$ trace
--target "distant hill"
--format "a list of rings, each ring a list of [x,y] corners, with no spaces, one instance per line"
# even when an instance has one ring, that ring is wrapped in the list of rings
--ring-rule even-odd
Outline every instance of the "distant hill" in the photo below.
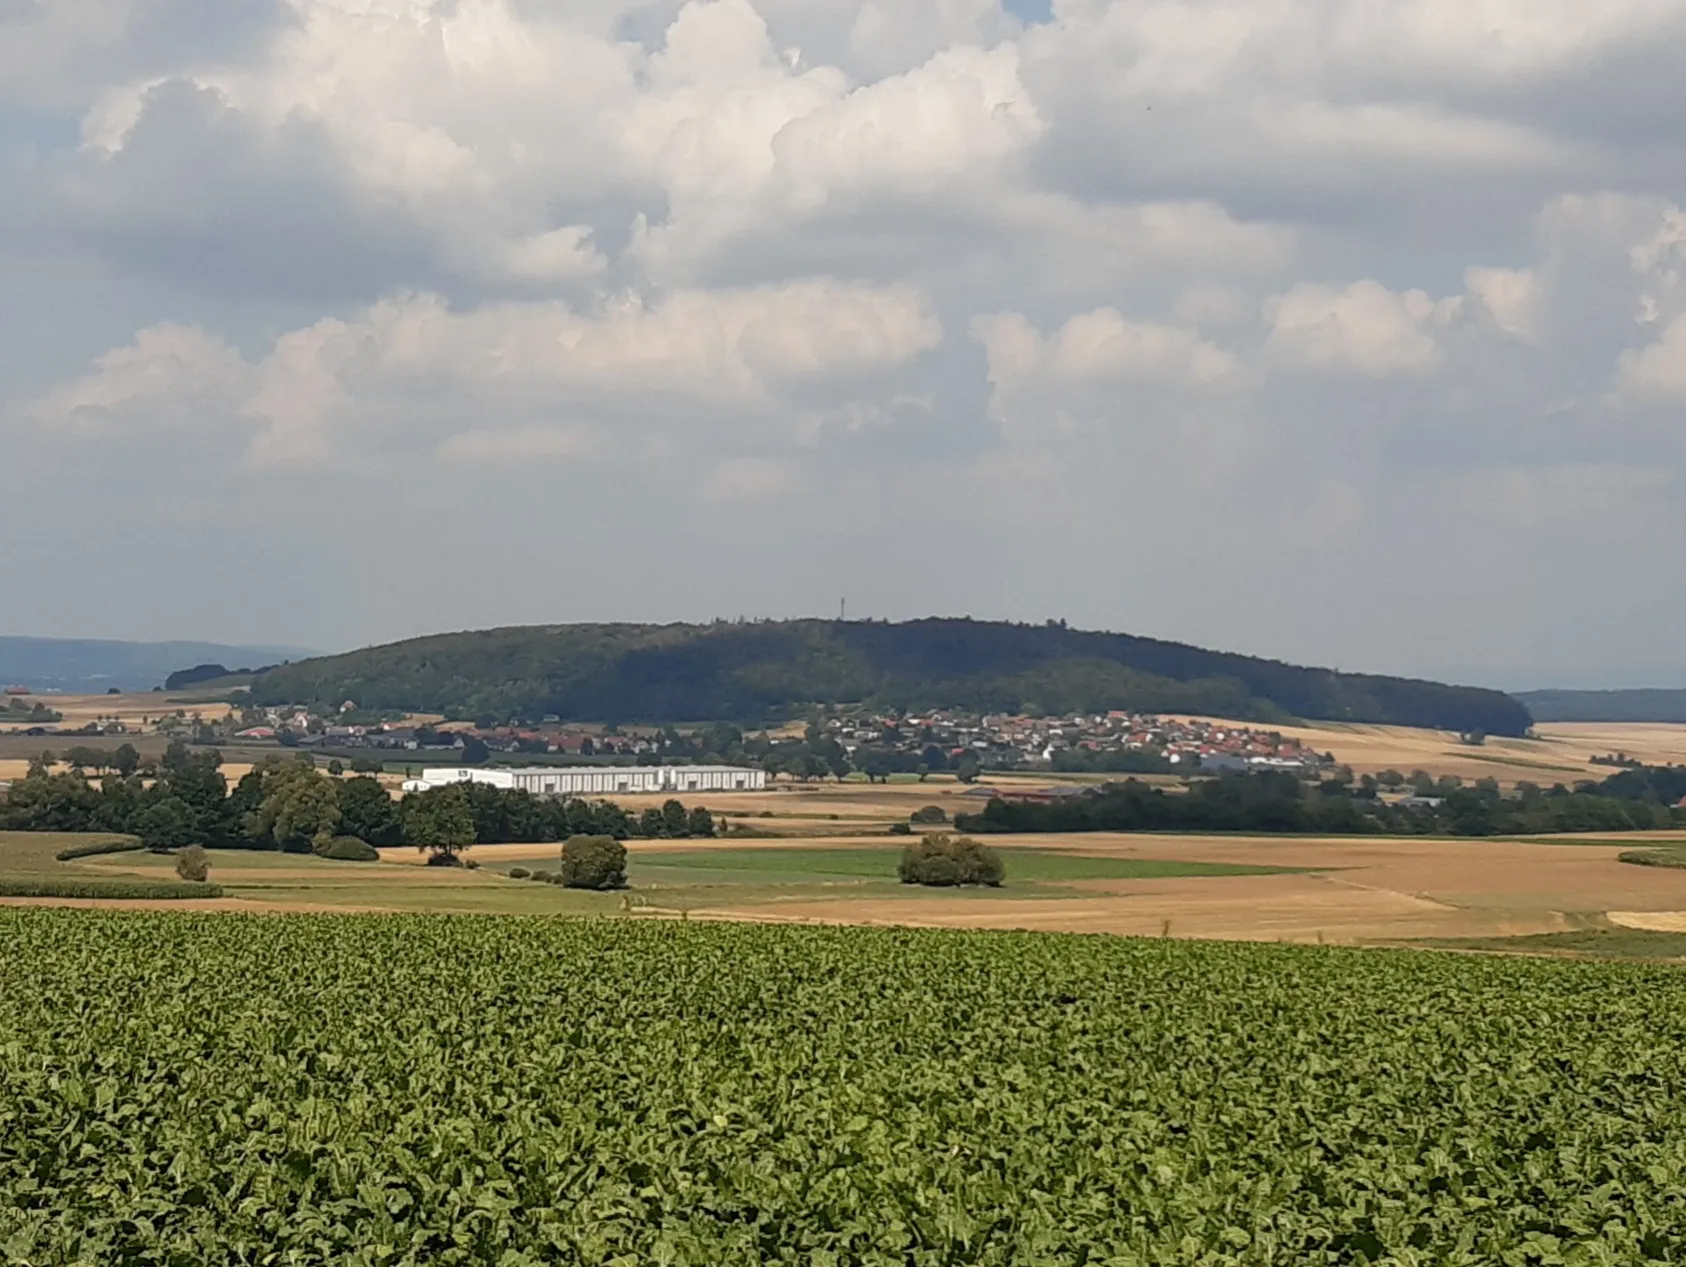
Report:
[[[163,684],[171,674],[186,667],[211,663],[256,667],[313,655],[308,649],[278,647],[245,647],[187,641],[158,643],[0,636],[0,686],[18,684],[35,689],[71,693],[100,693],[114,687],[123,691],[148,691]]]
[[[1515,693],[1514,697],[1526,706],[1538,722],[1686,723],[1686,689],[1655,688],[1615,690],[1544,690]]]
[[[1124,707],[1270,720],[1294,717],[1394,724],[1519,735],[1532,723],[1524,707],[1501,692],[1391,677],[1339,673],[1128,635],[959,619],[927,619],[898,624],[809,620],[707,625],[589,624],[510,628],[431,636],[283,666],[255,679],[252,696],[261,703],[354,701],[363,707],[442,712],[455,717],[538,718],[546,714],[593,721],[763,720],[791,714],[812,703],[860,703],[908,709],[951,707],[985,711],[1093,711]]]

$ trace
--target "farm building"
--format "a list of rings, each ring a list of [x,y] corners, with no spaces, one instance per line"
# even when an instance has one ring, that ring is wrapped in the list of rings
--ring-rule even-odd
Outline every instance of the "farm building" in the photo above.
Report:
[[[518,768],[425,768],[420,779],[405,782],[405,791],[419,791],[455,783],[480,782],[504,789],[521,790],[540,796],[580,796],[625,793],[735,791],[765,790],[765,772],[758,769],[724,766],[672,765],[644,767],[561,767],[549,766]]]

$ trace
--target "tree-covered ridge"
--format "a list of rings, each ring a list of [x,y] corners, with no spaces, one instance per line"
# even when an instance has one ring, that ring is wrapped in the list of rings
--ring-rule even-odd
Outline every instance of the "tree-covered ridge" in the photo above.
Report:
[[[1499,691],[1306,667],[1131,635],[1072,630],[1062,624],[1032,625],[935,618],[902,623],[798,621],[704,625],[591,624],[518,627],[432,636],[281,666],[256,679],[255,703],[355,702],[362,708],[435,711],[457,716],[544,716],[600,721],[764,720],[816,703],[857,703],[885,708],[1068,712],[1126,708],[1275,720],[1291,717],[1419,726],[1519,736],[1532,724],[1526,709]]]
[[[1617,690],[1543,690],[1518,693],[1516,697],[1526,706],[1537,720],[1543,722],[1665,723],[1670,724],[1686,723],[1686,689],[1653,689]]]

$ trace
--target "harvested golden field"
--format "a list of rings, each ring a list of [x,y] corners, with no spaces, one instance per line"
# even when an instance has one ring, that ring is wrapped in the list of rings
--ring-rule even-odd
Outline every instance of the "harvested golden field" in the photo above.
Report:
[[[230,705],[196,698],[189,695],[146,692],[113,695],[42,694],[23,697],[25,705],[41,704],[63,715],[63,721],[53,725],[69,728],[80,727],[89,723],[115,720],[133,729],[144,729],[161,717],[182,710],[190,718],[197,714],[209,722],[229,716]],[[13,723],[7,722],[4,729],[12,729]]]
[[[1638,867],[1617,861],[1627,843],[1559,838],[1524,841],[1122,835],[1098,834],[988,837],[1010,859],[1008,883],[1001,891],[926,891],[889,883],[893,847],[885,839],[842,836],[777,840],[636,842],[629,845],[636,909],[711,918],[1027,929],[1242,940],[1365,943],[1419,939],[1509,937],[1601,924],[1609,912],[1686,910],[1686,871]],[[1023,861],[1032,852],[1134,863],[1161,872],[1211,867],[1283,869],[1279,874],[1165,874],[1013,883],[1013,858]],[[680,854],[689,866],[713,850],[742,868],[752,856],[766,857],[765,869],[737,884],[727,874],[689,887],[669,881],[666,858]],[[473,851],[482,868],[556,865],[558,845],[484,845]],[[887,857],[883,882],[836,874],[835,850]],[[414,851],[386,851],[390,862],[420,863]],[[641,885],[639,875],[662,875],[661,883]]]
[[[735,918],[1104,932],[1117,934],[1249,940],[1355,943],[1433,938],[1505,937],[1558,931],[1602,920],[1606,912],[1686,909],[1686,872],[1636,867],[1616,861],[1622,846],[1523,842],[1123,836],[990,837],[989,844],[1004,848],[1069,850],[1086,856],[1304,868],[1303,874],[1089,880],[1073,884],[1067,894],[1012,897],[1011,880],[1001,894],[830,896],[759,900],[692,910],[693,914]],[[811,848],[844,842],[804,841]]]
[[[1049,930],[1216,939],[1362,944],[1430,939],[1502,938],[1618,925],[1669,930],[1686,924],[1686,870],[1632,866],[1617,859],[1636,839],[1464,840],[1089,834],[989,837],[1007,862],[1007,883],[999,890],[958,891],[909,888],[895,879],[900,843],[885,836],[839,835],[747,840],[630,842],[629,891],[586,894],[508,877],[512,866],[556,870],[561,848],[555,844],[477,846],[474,871],[425,867],[415,849],[390,849],[375,863],[344,863],[297,855],[222,850],[212,855],[212,879],[226,890],[212,910],[335,909],[644,916]],[[173,874],[170,858],[133,853],[54,863],[61,837],[0,834],[0,874],[165,881]],[[1686,832],[1651,838],[1686,845]]]
[[[1270,727],[1320,752],[1329,752],[1360,775],[1392,768],[1406,774],[1421,768],[1435,775],[1452,774],[1470,781],[1493,776],[1508,786],[1525,780],[1545,785],[1608,777],[1613,768],[1592,764],[1591,757],[1622,751],[1652,765],[1686,761],[1686,726],[1631,723],[1541,725],[1535,739],[1489,738],[1480,748],[1461,744],[1456,733],[1405,727],[1339,723],[1318,723],[1309,725]],[[1239,727],[1248,724],[1213,718]]]

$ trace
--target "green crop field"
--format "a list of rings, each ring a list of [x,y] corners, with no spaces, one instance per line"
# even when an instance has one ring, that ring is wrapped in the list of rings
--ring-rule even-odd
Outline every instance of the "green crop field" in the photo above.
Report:
[[[1660,966],[1033,935],[713,925],[679,922],[404,916],[225,916],[0,910],[0,1256],[17,1264],[918,1264],[1613,1264],[1686,1259],[1686,974]]]

